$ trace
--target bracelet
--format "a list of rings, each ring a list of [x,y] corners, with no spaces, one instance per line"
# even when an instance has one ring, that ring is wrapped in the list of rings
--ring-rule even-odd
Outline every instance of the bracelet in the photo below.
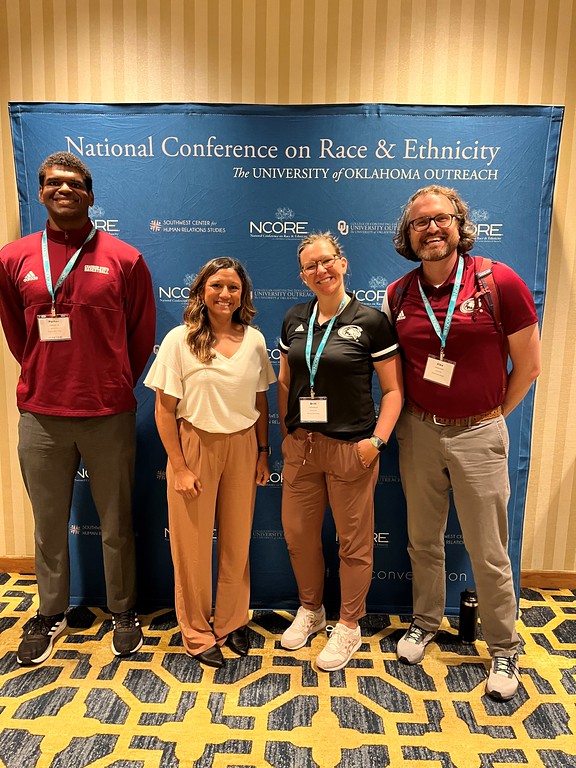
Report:
[[[379,452],[382,452],[386,447],[387,443],[376,435],[374,433],[369,439],[370,441]]]
[[[270,446],[268,445],[260,445],[262,446],[258,446],[258,452],[261,452],[270,454]]]

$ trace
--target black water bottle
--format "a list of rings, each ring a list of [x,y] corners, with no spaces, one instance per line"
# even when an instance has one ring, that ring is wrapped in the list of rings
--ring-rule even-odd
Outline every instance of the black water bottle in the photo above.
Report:
[[[468,588],[460,594],[459,630],[458,635],[460,641],[464,643],[474,643],[477,638],[478,600],[475,590]]]

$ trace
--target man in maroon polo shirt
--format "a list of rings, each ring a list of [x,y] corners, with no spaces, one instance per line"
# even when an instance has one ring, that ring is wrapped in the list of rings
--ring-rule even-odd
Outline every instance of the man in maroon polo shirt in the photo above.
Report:
[[[466,204],[454,189],[431,185],[416,192],[406,204],[394,238],[396,250],[407,259],[420,262],[418,269],[388,287],[383,309],[395,323],[403,358],[405,406],[396,427],[400,453],[400,470],[408,511],[408,549],[412,563],[414,616],[410,627],[398,643],[397,656],[404,663],[415,664],[423,659],[426,646],[435,636],[444,614],[446,586],[444,538],[451,488],[478,595],[483,632],[492,660],[485,693],[499,700],[511,699],[517,691],[518,636],[515,629],[516,601],[507,544],[507,505],[510,493],[507,462],[509,441],[505,418],[521,401],[540,372],[540,342],[534,302],[526,284],[508,266],[494,261],[491,266],[498,293],[501,330],[486,299],[477,297],[476,263],[469,253],[476,237]],[[509,374],[506,365],[509,356],[512,366]]]
[[[16,657],[22,665],[38,665],[51,655],[54,639],[66,629],[70,579],[68,527],[75,475],[82,457],[89,476],[91,492],[100,519],[107,600],[113,618],[112,651],[122,657],[139,649],[144,640],[136,612],[136,571],[132,517],[132,492],[134,477],[136,399],[132,391],[153,349],[155,329],[155,306],[151,276],[139,251],[105,232],[96,230],[88,214],[94,202],[91,173],[80,159],[66,151],[50,155],[39,168],[39,198],[49,216],[44,230],[8,244],[0,252],[0,317],[8,345],[21,367],[17,390],[17,404],[20,411],[18,451],[23,478],[31,501],[35,526],[35,567],[39,597],[39,612],[27,625]]]

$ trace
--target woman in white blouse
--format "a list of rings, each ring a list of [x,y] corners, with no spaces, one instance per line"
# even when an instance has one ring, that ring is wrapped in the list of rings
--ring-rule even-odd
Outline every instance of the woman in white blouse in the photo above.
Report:
[[[144,383],[156,391],[155,417],[159,434],[168,456],[167,476],[170,541],[174,567],[176,612],[186,651],[208,666],[221,667],[224,661],[220,646],[226,643],[237,655],[247,655],[249,647],[246,628],[249,618],[249,552],[256,488],[268,482],[268,407],[266,390],[276,378],[269,360],[263,335],[249,324],[255,314],[248,275],[240,262],[227,256],[211,260],[200,271],[190,289],[189,303],[184,313],[184,324],[168,332]],[[214,526],[217,532],[217,586],[212,626],[212,547]]]

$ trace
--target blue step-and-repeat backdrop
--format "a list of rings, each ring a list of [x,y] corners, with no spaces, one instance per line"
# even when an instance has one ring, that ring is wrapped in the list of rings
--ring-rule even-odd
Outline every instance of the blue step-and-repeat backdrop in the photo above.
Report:
[[[90,213],[96,226],[133,244],[144,254],[153,276],[158,314],[157,344],[182,318],[190,283],[206,260],[226,254],[241,259],[252,278],[257,323],[266,337],[271,361],[278,370],[278,338],[284,313],[293,304],[311,297],[298,276],[296,245],[309,232],[329,229],[339,235],[349,261],[348,287],[365,303],[380,308],[386,286],[414,266],[396,253],[391,240],[403,204],[416,189],[434,183],[455,187],[469,204],[478,234],[474,252],[507,263],[519,273],[533,292],[541,320],[544,303],[552,200],[563,108],[552,106],[432,106],[373,104],[314,106],[256,106],[252,105],[11,103],[10,110],[23,235],[44,228],[45,210],[38,200],[37,168],[54,151],[67,150],[79,155],[93,172],[95,201]],[[134,514],[138,545],[141,606],[158,607],[173,604],[173,581],[166,507],[165,455],[154,424],[154,393],[139,384],[137,477]],[[281,527],[282,453],[275,385],[269,392],[271,424],[271,479],[266,487],[258,489],[252,543],[252,605],[256,608],[295,608],[296,588]],[[369,610],[408,614],[411,609],[411,571],[406,549],[405,507],[399,477],[396,446],[392,443],[382,458],[376,496],[373,585],[369,594]],[[85,470],[79,469],[69,530],[72,566],[72,603],[105,604],[99,526]],[[519,579],[523,517],[530,455],[533,391],[508,419],[511,436],[510,469],[512,493],[509,507],[510,549],[517,584]],[[454,509],[446,533],[448,614],[457,613],[460,590],[474,584]],[[337,540],[329,513],[324,528],[326,555],[326,605],[333,610],[339,602]]]

